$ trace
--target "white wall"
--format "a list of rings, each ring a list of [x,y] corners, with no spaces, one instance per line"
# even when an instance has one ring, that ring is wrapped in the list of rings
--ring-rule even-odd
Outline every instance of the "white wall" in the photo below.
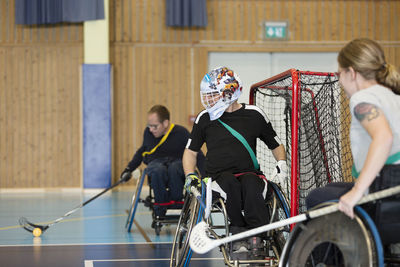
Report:
[[[244,90],[238,102],[249,103],[249,90],[252,84],[264,80],[289,69],[294,68],[303,71],[310,71],[333,72],[337,72],[337,53],[278,53],[240,52],[211,52],[209,55],[209,70],[221,66],[229,67],[237,73],[242,81]]]

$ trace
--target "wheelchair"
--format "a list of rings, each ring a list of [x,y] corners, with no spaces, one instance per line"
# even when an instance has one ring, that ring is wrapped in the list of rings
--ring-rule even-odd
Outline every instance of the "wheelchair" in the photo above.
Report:
[[[292,231],[283,250],[279,266],[352,266],[400,266],[400,253],[389,250],[394,243],[400,243],[400,196],[398,195],[389,198],[380,200],[355,207],[355,218],[351,219],[342,212],[337,212],[297,224]],[[321,204],[321,206],[333,204],[328,202]]]
[[[159,236],[163,225],[177,224],[179,220],[180,213],[183,203],[184,202],[180,202],[174,207],[168,208],[166,215],[162,218],[158,218],[155,216],[154,207],[155,203],[154,198],[154,194],[153,190],[150,185],[151,183],[151,177],[146,174],[146,169],[144,169],[140,178],[137,183],[136,189],[132,197],[132,200],[128,215],[125,226],[128,232],[131,232],[131,230],[139,203],[143,203],[145,207],[148,207],[152,212],[152,222],[151,227],[154,228],[156,236]],[[141,199],[140,197],[145,179],[147,176],[149,187],[149,195],[145,199]]]
[[[212,192],[211,208],[209,212],[202,207],[199,202],[193,194],[187,194],[185,200],[178,224],[173,243],[170,261],[170,267],[183,266],[188,266],[192,255],[192,251],[189,245],[189,238],[192,230],[195,225],[202,220],[206,221],[210,227],[211,234],[216,238],[222,238],[229,235],[229,219],[227,215],[225,203],[222,197]],[[220,248],[224,259],[224,263],[228,266],[277,266],[282,251],[290,232],[289,226],[269,231],[265,240],[262,257],[252,258],[249,253],[247,258],[237,259],[232,253],[232,243],[221,245]],[[265,202],[267,206],[270,217],[270,222],[278,221],[289,217],[290,213],[287,200],[280,187],[275,183],[268,181],[268,187]],[[202,182],[201,191],[202,199],[208,201],[211,190],[209,190],[210,184],[206,185]]]

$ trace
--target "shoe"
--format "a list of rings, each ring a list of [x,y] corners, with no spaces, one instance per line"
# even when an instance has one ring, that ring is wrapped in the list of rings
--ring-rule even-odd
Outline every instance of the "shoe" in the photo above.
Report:
[[[232,244],[230,256],[232,260],[248,260],[249,256],[248,245],[247,241],[243,240],[239,240],[239,241],[232,242]]]
[[[257,237],[252,237],[248,239],[249,248],[250,250],[255,249],[263,249],[264,247],[264,243],[261,237],[259,237],[255,236]]]
[[[248,252],[248,245],[247,241],[243,240],[239,240],[232,243],[232,253],[237,253]]]
[[[259,237],[252,237],[248,239],[249,249],[251,256],[249,256],[253,259],[263,259],[266,254],[265,251],[265,245],[263,239]]]

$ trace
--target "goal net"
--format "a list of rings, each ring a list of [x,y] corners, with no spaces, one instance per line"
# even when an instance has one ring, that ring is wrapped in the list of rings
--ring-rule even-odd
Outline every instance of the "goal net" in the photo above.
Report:
[[[305,198],[313,188],[320,187],[335,181],[351,181],[352,158],[349,139],[350,114],[348,107],[348,101],[334,73],[313,72],[291,69],[278,75],[253,85],[250,90],[250,103],[259,107],[264,111],[285,147],[287,156],[287,162],[290,181],[283,189],[290,200],[291,210],[291,217],[306,211]],[[257,146],[257,157],[259,161],[261,170],[268,176],[276,166],[276,162],[270,150],[259,140]]]

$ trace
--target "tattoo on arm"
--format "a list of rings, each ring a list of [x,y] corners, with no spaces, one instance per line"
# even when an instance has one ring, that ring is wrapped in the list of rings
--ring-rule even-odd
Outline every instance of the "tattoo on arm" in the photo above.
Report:
[[[380,115],[379,108],[378,109],[375,105],[367,103],[361,103],[357,105],[356,105],[354,109],[354,113],[356,118],[361,122],[365,119],[366,119],[369,121],[370,121],[376,118]]]

